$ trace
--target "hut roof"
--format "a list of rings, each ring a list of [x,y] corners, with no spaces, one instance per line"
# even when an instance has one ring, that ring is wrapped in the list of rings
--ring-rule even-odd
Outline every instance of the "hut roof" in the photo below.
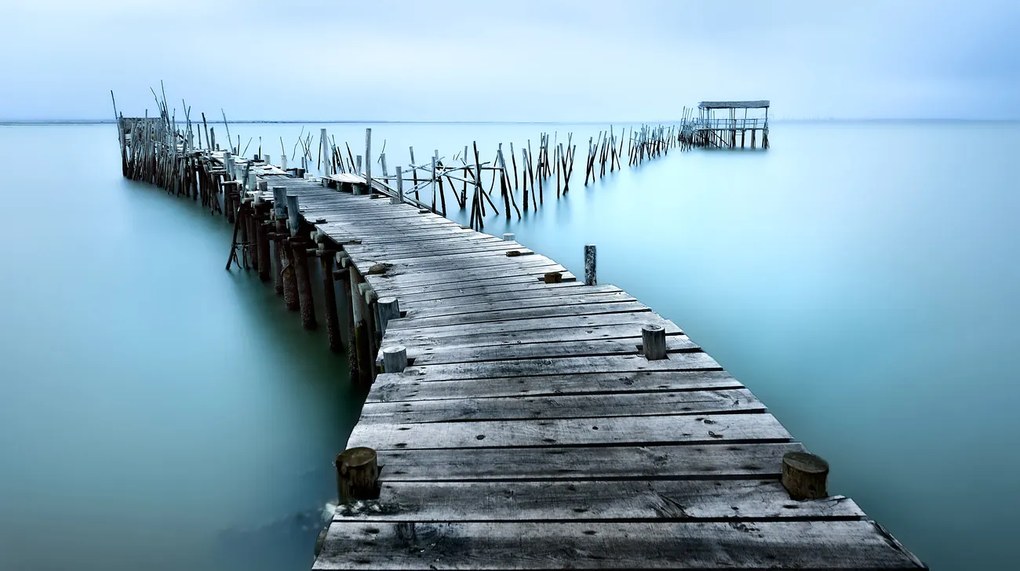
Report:
[[[771,103],[767,100],[755,100],[751,101],[703,101],[699,103],[699,109],[718,109],[741,108],[749,108],[753,109],[764,108],[768,108]]]

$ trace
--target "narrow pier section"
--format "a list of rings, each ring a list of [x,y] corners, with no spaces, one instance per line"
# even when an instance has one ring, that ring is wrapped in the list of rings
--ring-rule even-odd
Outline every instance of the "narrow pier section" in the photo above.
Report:
[[[508,234],[498,238],[465,228],[399,196],[366,177],[302,178],[303,169],[281,170],[262,157],[250,161],[219,151],[194,150],[187,136],[174,140],[160,123],[144,120],[119,121],[124,176],[153,183],[225,215],[235,224],[227,265],[253,269],[252,278],[270,278],[289,307],[301,311],[306,328],[316,326],[310,271],[318,267],[327,292],[324,319],[332,351],[346,350],[356,381],[372,387],[347,447],[336,458],[339,507],[318,540],[313,569],[562,568],[807,568],[913,569],[924,565],[847,497],[828,495],[828,463],[804,449],[755,396],[673,324],[619,288],[598,280],[594,244],[587,248],[585,275],[580,280],[563,266],[520,245]]]
[[[753,395],[672,323],[617,287],[575,277],[566,268],[514,242],[475,232],[417,207],[327,189],[312,181],[268,174],[268,183],[299,197],[302,219],[333,243],[355,275],[374,295],[367,315],[380,298],[399,307],[398,317],[387,315],[372,374],[377,376],[347,448],[374,450],[380,471],[374,494],[344,499],[325,533],[313,569],[370,568],[725,567],[793,567],[918,568],[924,566],[845,496],[827,496],[797,501],[783,484],[784,458],[811,457]]]

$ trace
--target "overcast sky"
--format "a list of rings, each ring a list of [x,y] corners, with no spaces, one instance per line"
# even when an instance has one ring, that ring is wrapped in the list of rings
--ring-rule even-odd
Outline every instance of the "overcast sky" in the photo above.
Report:
[[[230,119],[605,121],[677,119],[681,108],[704,99],[771,99],[774,116],[793,118],[1020,118],[1020,0],[845,2],[802,1],[772,2],[636,0],[395,1],[229,0],[3,0],[0,4],[0,119],[112,118],[109,90],[115,90],[120,109],[129,116],[154,107],[149,88],[165,81],[169,96],[179,107],[182,96],[195,109],[217,114],[222,106]]]

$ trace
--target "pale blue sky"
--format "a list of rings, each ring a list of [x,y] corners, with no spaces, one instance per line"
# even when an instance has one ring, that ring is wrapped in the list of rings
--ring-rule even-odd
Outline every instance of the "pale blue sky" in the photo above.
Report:
[[[0,6],[0,119],[111,118],[108,89],[114,89],[125,114],[140,114],[153,103],[148,88],[164,80],[176,105],[183,96],[193,108],[238,119],[433,120],[661,120],[678,118],[681,107],[705,99],[771,98],[774,116],[804,118],[1020,118],[1020,2],[1013,0],[925,2],[776,2],[629,0],[620,2],[532,0],[510,2],[361,0],[350,1],[181,0],[158,2],[140,0],[4,0]]]

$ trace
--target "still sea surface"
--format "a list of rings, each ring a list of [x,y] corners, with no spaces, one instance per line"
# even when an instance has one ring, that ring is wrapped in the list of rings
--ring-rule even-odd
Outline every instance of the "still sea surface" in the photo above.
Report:
[[[579,158],[571,192],[561,199],[547,191],[542,209],[510,223],[490,216],[486,232],[515,232],[519,241],[581,273],[583,244],[598,244],[600,282],[618,284],[679,325],[763,401],[796,437],[831,462],[830,493],[849,495],[934,569],[1010,568],[1020,499],[1020,382],[1020,192],[1016,180],[1020,123],[979,122],[775,123],[769,152],[679,151],[585,187]],[[323,332],[303,332],[299,320],[256,276],[223,271],[232,228],[191,202],[121,177],[114,125],[0,126],[0,154],[8,165],[0,190],[8,221],[0,280],[0,570],[306,570],[325,505],[336,497],[331,457],[343,447],[364,399],[351,385],[344,359],[328,353]],[[448,158],[476,140],[489,161],[498,142],[537,145],[538,132],[573,133],[580,156],[599,125],[373,124],[373,155],[385,140],[388,166],[406,165],[411,144],[420,163],[435,150]],[[278,163],[281,136],[288,156],[302,131],[318,134],[319,125],[231,125],[250,156],[260,145]],[[336,140],[363,152],[365,124],[325,125]]]

